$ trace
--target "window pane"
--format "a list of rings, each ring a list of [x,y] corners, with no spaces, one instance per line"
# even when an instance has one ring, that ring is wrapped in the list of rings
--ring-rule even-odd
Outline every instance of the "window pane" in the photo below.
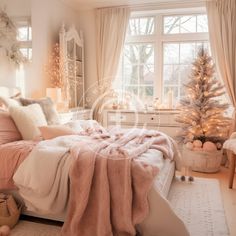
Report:
[[[207,15],[198,15],[197,18],[197,32],[208,32],[208,22]]]
[[[128,33],[130,35],[150,35],[154,33],[154,17],[142,17],[140,18],[133,18],[129,20],[129,24]]]
[[[186,15],[182,16],[172,16],[164,17],[164,34],[176,34],[181,33],[179,34],[186,33],[195,33],[208,32],[208,24],[207,15]]]
[[[124,54],[124,64],[137,64],[139,60],[139,45],[135,44],[127,44],[125,45]]]
[[[167,34],[172,34],[179,33],[180,29],[179,31],[180,21],[180,17],[178,16],[172,17],[173,16],[169,17],[164,17],[164,33]]]
[[[140,84],[153,84],[155,78],[154,71],[154,65],[148,64],[144,64],[146,65],[140,65],[139,70],[140,80]]]
[[[124,65],[124,83],[127,85],[133,84],[137,84],[138,82],[138,69],[139,69],[138,65]]]
[[[169,65],[164,65],[163,76],[164,84],[167,85],[178,85],[179,75],[178,70],[179,72],[179,66]]]
[[[128,94],[136,96],[138,95],[138,87],[136,86],[126,86],[126,89],[125,89]]]
[[[20,50],[23,56],[29,60],[33,59],[32,58],[32,48],[20,48]]]
[[[180,62],[181,64],[185,64],[191,62],[192,62],[195,57],[196,53],[195,51],[196,45],[196,43],[181,43],[180,46]]]
[[[154,46],[151,44],[140,44],[139,49],[140,59],[140,63],[149,63],[153,64],[154,62]]]
[[[144,86],[140,86],[139,89],[139,97],[144,104],[151,104],[153,101],[154,90],[153,86],[149,86],[145,87]]]
[[[28,27],[19,27],[18,29],[18,33],[17,40],[22,41],[27,41],[28,39]]]
[[[192,33],[196,32],[196,16],[184,16],[182,17],[181,18],[180,29],[180,33]]]
[[[171,43],[167,43],[169,44],[164,44],[164,64],[178,64],[179,62],[179,44],[173,43],[175,44]]]

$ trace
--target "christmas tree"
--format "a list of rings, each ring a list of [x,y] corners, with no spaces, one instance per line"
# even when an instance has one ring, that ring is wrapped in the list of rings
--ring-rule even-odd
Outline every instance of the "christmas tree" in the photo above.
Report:
[[[62,88],[63,85],[62,80],[62,73],[60,61],[60,51],[59,44],[57,43],[53,46],[52,53],[51,55],[50,55],[48,64],[46,68],[47,73],[51,81],[53,87],[60,88]]]
[[[195,60],[192,65],[192,72],[188,83],[184,85],[186,89],[186,97],[180,101],[180,113],[176,119],[177,122],[181,123],[182,128],[178,136],[179,140],[185,143],[195,140],[199,140],[203,143],[207,141],[215,142],[222,142],[227,136],[228,129],[232,120],[225,116],[225,111],[228,107],[228,104],[220,102],[220,97],[225,93],[224,88],[217,78],[214,77],[215,72],[212,58],[208,54],[207,50],[201,47]]]

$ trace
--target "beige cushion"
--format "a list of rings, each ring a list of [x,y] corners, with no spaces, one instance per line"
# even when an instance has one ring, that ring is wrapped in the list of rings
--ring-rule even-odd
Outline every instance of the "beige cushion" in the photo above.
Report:
[[[20,106],[22,105],[20,101],[18,100],[20,99],[15,99],[6,97],[4,96],[0,96],[0,105],[3,105],[7,108],[11,106]]]
[[[52,126],[45,126],[39,127],[40,132],[41,130],[41,135],[44,140],[52,139],[60,136],[73,135],[77,133],[72,129],[68,127],[61,125],[54,125]]]
[[[54,104],[50,98],[46,97],[47,98],[36,99],[32,99],[20,98],[20,102],[21,102],[23,106],[27,106],[31,104],[39,104],[41,107],[45,115],[48,125],[53,125],[60,124],[59,116]]]
[[[43,126],[47,125],[47,122],[44,114],[39,104],[33,104],[25,107],[21,106],[17,107],[15,106],[9,107],[9,112],[14,121],[24,140],[34,140],[34,138],[40,135],[40,131],[37,126]]]

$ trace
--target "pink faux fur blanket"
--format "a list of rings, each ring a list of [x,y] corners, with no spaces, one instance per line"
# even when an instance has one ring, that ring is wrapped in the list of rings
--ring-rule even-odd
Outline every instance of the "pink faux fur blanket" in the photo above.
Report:
[[[135,226],[144,220],[149,210],[147,196],[158,170],[155,163],[145,158],[139,158],[139,156],[150,148],[161,150],[166,158],[173,159],[174,156],[172,142],[163,134],[156,131],[139,130],[135,130],[131,132],[121,133],[117,133],[110,135],[94,135],[92,141],[82,141],[71,150],[72,153],[76,159],[70,171],[70,196],[67,217],[62,229],[62,235],[73,236],[130,236],[136,234]]]

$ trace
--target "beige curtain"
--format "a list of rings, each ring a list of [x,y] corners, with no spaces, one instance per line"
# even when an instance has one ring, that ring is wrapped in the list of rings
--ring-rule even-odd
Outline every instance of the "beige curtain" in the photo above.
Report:
[[[227,92],[234,107],[236,110],[236,0],[213,0],[206,3],[207,9],[210,39],[210,41],[213,57],[215,61],[219,75],[224,83],[226,87]],[[235,131],[235,123],[233,128]]]
[[[127,26],[129,20],[130,12],[129,8],[125,7],[119,7],[115,8],[111,8],[97,9],[96,12],[97,36],[97,69],[98,79],[99,95],[95,103],[94,114],[94,118],[101,122],[102,120],[102,107],[105,100],[104,98],[111,88],[112,83],[116,76],[123,47],[125,39]]]

